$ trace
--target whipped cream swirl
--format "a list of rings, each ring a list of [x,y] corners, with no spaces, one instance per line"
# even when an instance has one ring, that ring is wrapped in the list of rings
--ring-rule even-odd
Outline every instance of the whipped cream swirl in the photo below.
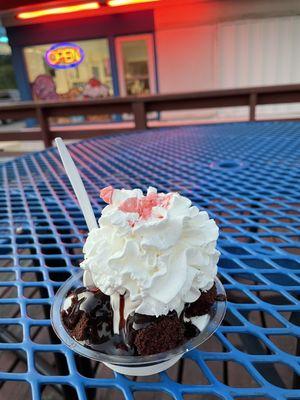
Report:
[[[179,316],[185,304],[196,301],[202,292],[210,289],[213,285],[220,253],[216,249],[216,241],[218,237],[218,228],[214,220],[209,218],[207,213],[192,205],[189,199],[176,193],[162,194],[150,186],[145,197],[140,189],[128,190],[120,190],[109,187],[102,190],[100,195],[108,204],[103,210],[99,222],[99,228],[93,229],[89,234],[83,249],[84,259],[81,265],[96,287],[111,297],[111,303],[114,310],[114,332],[118,333],[120,295],[124,295],[124,319],[133,312],[149,315],[165,315],[172,310],[176,310]]]

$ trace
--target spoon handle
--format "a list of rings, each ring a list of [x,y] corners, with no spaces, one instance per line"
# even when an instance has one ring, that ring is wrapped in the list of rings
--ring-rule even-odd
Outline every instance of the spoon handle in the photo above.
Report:
[[[63,141],[62,138],[56,138],[55,141],[66,172],[68,176],[74,191],[83,214],[87,225],[90,232],[93,228],[97,228],[98,226],[91,204],[88,195],[84,186],[81,178],[72,158]]]

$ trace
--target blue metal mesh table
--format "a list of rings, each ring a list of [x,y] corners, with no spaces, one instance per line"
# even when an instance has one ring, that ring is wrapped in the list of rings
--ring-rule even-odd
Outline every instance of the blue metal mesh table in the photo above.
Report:
[[[72,352],[50,335],[47,340],[36,340],[37,332],[50,329],[49,308],[56,291],[63,281],[74,272],[82,257],[81,250],[86,231],[86,227],[55,148],[22,157],[1,166],[0,213],[0,350],[0,383],[28,384],[28,393],[23,399],[40,399],[46,386],[52,385],[59,392],[62,386],[69,389],[69,399],[86,399],[92,387],[114,389],[120,398],[135,399],[140,393],[153,392],[166,393],[170,399],[300,399],[299,358],[300,312],[299,213],[300,197],[299,186],[300,164],[300,124],[289,122],[256,123],[239,123],[166,129],[92,139],[71,145],[70,150],[80,170],[97,216],[103,204],[98,195],[99,188],[109,185],[117,187],[140,187],[155,186],[161,191],[180,191],[201,208],[205,208],[217,221],[221,229],[219,245],[222,255],[219,265],[219,274],[228,293],[228,312],[223,325],[214,336],[219,345],[215,349],[209,345],[193,351],[187,357],[188,361],[193,360],[202,378],[192,384],[183,376],[177,381],[167,371],[152,379],[133,380],[117,374],[93,379],[93,373],[84,370]],[[16,362],[9,366],[2,357],[5,352],[13,352],[21,361],[21,368],[15,368]],[[43,364],[54,355],[60,368],[50,371]],[[236,366],[234,379],[228,374],[232,365]]]

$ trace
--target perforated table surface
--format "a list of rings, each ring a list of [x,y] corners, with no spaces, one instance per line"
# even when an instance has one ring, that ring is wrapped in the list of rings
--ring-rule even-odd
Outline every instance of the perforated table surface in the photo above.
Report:
[[[0,360],[0,379],[2,384],[7,381],[28,382],[30,389],[25,399],[41,399],[44,386],[52,385],[59,391],[63,385],[71,390],[68,399],[87,399],[91,394],[90,387],[116,389],[123,398],[132,399],[140,392],[166,392],[171,399],[300,399],[299,360],[300,308],[299,301],[300,266],[299,261],[300,197],[299,186],[300,164],[300,124],[295,122],[256,122],[183,127],[95,138],[70,145],[69,149],[79,168],[98,217],[104,204],[99,197],[99,188],[109,185],[126,188],[155,186],[161,191],[178,191],[192,200],[198,206],[207,210],[220,226],[219,248],[222,254],[219,264],[219,273],[228,294],[228,311],[224,322],[215,335],[219,345],[218,352],[208,346],[190,352],[185,358],[195,362],[205,381],[191,385],[183,377],[178,381],[165,372],[151,381],[146,379],[133,380],[118,374],[94,379],[79,368],[79,364],[71,350],[53,338],[45,342],[35,340],[34,331],[42,329],[50,329],[49,308],[56,291],[63,281],[75,271],[82,259],[81,250],[86,231],[86,226],[55,148],[21,157],[0,167],[1,180],[0,199],[0,334],[2,355],[7,351],[12,351],[22,360],[23,368],[19,371],[14,368],[6,369],[5,362]],[[65,367],[51,374],[38,357],[55,353]],[[236,365],[235,374],[242,377],[232,380],[228,375],[229,365]],[[213,368],[214,363],[222,366],[223,375]]]

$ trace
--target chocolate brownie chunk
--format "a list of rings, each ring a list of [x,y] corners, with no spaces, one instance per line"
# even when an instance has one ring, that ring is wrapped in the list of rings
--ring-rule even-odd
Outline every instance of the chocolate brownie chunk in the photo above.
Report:
[[[75,340],[81,341],[86,340],[88,336],[88,325],[89,319],[86,314],[82,314],[82,315],[78,322],[75,326],[73,330],[71,332],[71,336],[75,338],[77,339]]]
[[[176,316],[163,316],[156,319],[156,321],[152,322],[142,329],[137,330],[134,339],[134,345],[139,355],[149,355],[158,353],[170,350],[179,346],[184,343],[184,327],[182,322],[181,322],[176,313]]]
[[[186,340],[189,340],[197,336],[200,332],[198,328],[190,322],[184,322],[184,335]]]
[[[200,316],[209,313],[211,306],[213,305],[216,300],[217,294],[216,285],[214,284],[212,288],[206,292],[202,291],[200,296],[195,302],[187,304],[184,311],[185,315],[186,318],[190,318],[196,316]]]
[[[110,303],[110,298],[97,289],[93,288],[79,288],[67,296],[71,299],[71,303],[69,307],[61,312],[62,320],[65,327],[71,336],[78,341],[84,341],[97,344],[102,343],[111,337],[113,333],[112,320],[113,322],[112,311]]]

